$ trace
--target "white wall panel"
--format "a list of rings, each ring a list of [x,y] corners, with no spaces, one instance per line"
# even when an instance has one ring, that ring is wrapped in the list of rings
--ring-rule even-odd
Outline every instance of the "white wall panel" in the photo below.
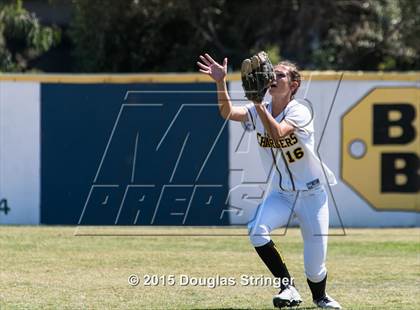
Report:
[[[3,200],[3,208],[6,199],[9,208],[9,212],[0,211],[0,224],[38,224],[40,220],[40,83],[14,82],[0,82],[0,200]]]

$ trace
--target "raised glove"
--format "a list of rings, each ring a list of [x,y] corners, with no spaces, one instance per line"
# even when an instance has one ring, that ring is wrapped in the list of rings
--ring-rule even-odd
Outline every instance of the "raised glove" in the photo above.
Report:
[[[263,51],[262,51],[248,59],[246,59],[242,62],[241,71],[241,76],[243,89],[244,89],[246,98],[252,101],[261,102],[266,94],[268,88],[275,79],[274,69],[271,63],[267,54]]]

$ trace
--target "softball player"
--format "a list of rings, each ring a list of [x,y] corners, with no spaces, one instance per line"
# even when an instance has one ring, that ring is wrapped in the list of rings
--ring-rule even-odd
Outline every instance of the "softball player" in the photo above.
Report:
[[[218,64],[208,53],[199,57],[199,71],[210,76],[217,83],[219,110],[222,118],[242,122],[246,130],[255,131],[263,164],[268,169],[274,168],[275,170],[268,188],[268,194],[259,207],[254,218],[248,225],[250,240],[260,257],[275,277],[281,278],[281,290],[273,299],[274,307],[298,306],[302,301],[283,259],[270,237],[271,230],[287,225],[291,217],[296,217],[299,222],[304,243],[304,260],[305,272],[315,305],[321,308],[341,309],[340,304],[326,294],[327,269],[325,265],[329,222],[328,197],[324,187],[327,183],[332,185],[337,184],[334,175],[326,166],[321,163],[314,150],[314,129],[312,112],[304,102],[293,98],[301,83],[300,73],[292,63],[282,62],[274,67],[276,78],[269,88],[272,99],[270,103],[254,102],[244,107],[234,107],[231,103],[226,84],[227,66],[227,58],[223,59],[223,64]]]

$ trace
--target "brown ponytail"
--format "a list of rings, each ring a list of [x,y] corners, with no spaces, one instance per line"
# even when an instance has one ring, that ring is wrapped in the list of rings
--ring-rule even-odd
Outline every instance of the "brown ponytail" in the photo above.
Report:
[[[295,95],[301,84],[301,76],[298,69],[297,65],[295,63],[288,61],[283,61],[279,63],[278,62],[277,66],[282,66],[287,68],[289,73],[289,83],[295,81],[299,84],[298,85],[294,91],[292,93],[292,99],[294,95]]]

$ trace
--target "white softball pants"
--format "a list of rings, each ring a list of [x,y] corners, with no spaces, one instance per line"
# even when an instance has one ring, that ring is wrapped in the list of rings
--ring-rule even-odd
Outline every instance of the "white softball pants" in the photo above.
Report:
[[[249,237],[254,247],[263,246],[271,240],[270,233],[277,228],[286,226],[291,216],[297,218],[301,231],[304,243],[304,259],[305,273],[308,279],[313,282],[321,282],[325,277],[327,272],[325,264],[327,248],[329,221],[328,196],[323,186],[316,188],[316,189],[292,192],[278,191],[274,191],[270,193],[259,207],[252,221],[248,223]]]

